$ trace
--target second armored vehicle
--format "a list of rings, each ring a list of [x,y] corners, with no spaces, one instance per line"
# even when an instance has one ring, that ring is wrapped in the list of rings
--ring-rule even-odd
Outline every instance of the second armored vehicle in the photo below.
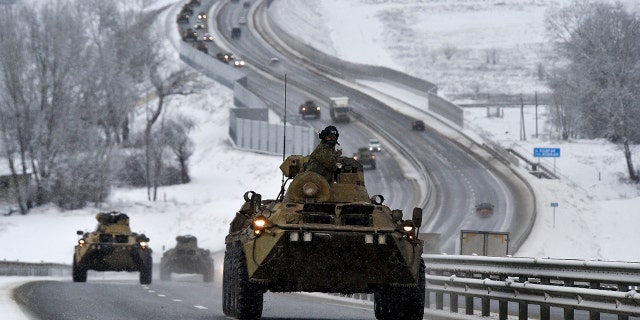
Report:
[[[97,214],[98,225],[95,231],[89,232],[77,231],[77,234],[82,236],[75,247],[72,266],[72,277],[74,282],[87,282],[87,270],[104,271],[140,271],[139,280],[141,284],[150,284],[152,280],[152,251],[148,246],[149,239],[145,235],[132,232],[129,225],[129,217],[124,213],[112,211]]]
[[[190,273],[203,274],[203,282],[212,282],[214,274],[214,262],[208,249],[198,248],[197,237],[190,235],[186,235],[176,237],[177,245],[173,248],[168,250],[162,255],[160,266],[160,279],[164,281],[171,280],[171,273]]]
[[[425,266],[422,258],[423,242],[416,235],[422,221],[422,208],[414,208],[411,220],[404,220],[402,210],[392,210],[383,203],[384,199],[380,194],[370,197],[365,187],[362,167],[353,158],[339,157],[334,182],[330,184],[325,177],[304,169],[309,156],[291,155],[283,162],[280,169],[287,178],[277,199],[263,201],[260,194],[250,191],[244,194],[244,203],[231,222],[229,234],[225,237],[226,247],[223,272],[223,310],[225,315],[241,319],[260,319],[263,307],[263,295],[266,291],[279,292],[293,292],[300,291],[351,294],[358,293],[373,293],[376,318],[382,320],[402,319],[418,320],[423,318],[425,299]],[[285,183],[293,179],[285,193]]]

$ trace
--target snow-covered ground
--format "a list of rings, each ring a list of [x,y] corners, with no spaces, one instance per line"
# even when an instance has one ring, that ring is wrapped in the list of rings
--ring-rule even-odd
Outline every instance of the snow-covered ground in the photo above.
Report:
[[[362,63],[383,65],[407,72],[438,84],[442,94],[453,98],[488,92],[531,93],[544,90],[544,83],[536,76],[537,64],[543,60],[548,47],[543,38],[543,12],[555,3],[569,1],[533,0],[524,1],[448,0],[426,1],[391,0],[385,1],[354,0],[276,0],[275,14],[281,15],[287,29],[300,33],[303,38],[346,60]],[[130,214],[132,229],[150,236],[155,261],[159,261],[163,248],[175,245],[175,235],[196,234],[202,247],[222,251],[229,223],[242,202],[243,192],[252,190],[274,198],[279,191],[281,174],[278,168],[282,156],[272,156],[234,150],[227,141],[228,110],[233,106],[232,91],[207,79],[201,80],[209,83],[208,89],[201,93],[168,101],[168,112],[186,114],[198,125],[191,135],[197,148],[190,162],[193,181],[187,185],[164,187],[159,190],[159,202],[148,201],[146,189],[117,189],[101,207],[63,212],[52,206],[33,209],[28,215],[0,216],[0,259],[15,261],[70,263],[77,238],[75,231],[95,229],[95,214],[100,211],[119,210]],[[534,146],[561,148],[561,157],[556,159],[555,166],[562,180],[540,180],[530,177],[538,202],[538,217],[531,236],[516,256],[640,261],[640,252],[629,250],[629,244],[640,240],[636,227],[640,221],[640,199],[638,187],[627,183],[622,151],[606,141],[559,141],[552,139],[552,129],[546,123],[546,109],[541,107],[538,114],[538,137],[535,136],[535,115],[532,107],[525,110],[526,142],[520,139],[520,109],[505,108],[503,117],[487,117],[485,108],[466,109],[464,133],[479,140],[486,139],[532,154]],[[0,277],[0,314],[17,314],[5,291],[23,279],[14,277]],[[485,57],[496,48],[500,57],[498,65],[486,65]],[[402,94],[399,90],[372,83],[366,84],[389,94]],[[448,61],[444,56],[447,47],[455,54]],[[313,21],[312,25],[304,25],[295,21]],[[634,148],[634,159],[640,159],[640,153]],[[551,201],[560,204],[555,210],[550,206]],[[546,158],[547,163],[554,167],[553,159]],[[405,107],[397,106],[400,111],[409,112]],[[176,0],[162,0],[170,4]]]

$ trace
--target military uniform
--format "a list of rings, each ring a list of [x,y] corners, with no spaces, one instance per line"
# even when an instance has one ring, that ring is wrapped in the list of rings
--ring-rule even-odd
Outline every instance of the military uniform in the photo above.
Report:
[[[335,146],[325,142],[326,141],[322,141],[315,149],[311,154],[310,159],[307,170],[310,171],[315,172],[325,177],[329,183],[333,182],[334,178],[334,174],[336,170],[336,166],[338,159],[340,155],[340,151],[335,150]]]
[[[323,131],[319,133],[319,138],[322,140],[310,155],[310,159],[306,167],[306,171],[311,171],[322,175],[329,183],[333,182],[338,160],[341,155],[341,151],[335,149],[339,135],[337,129],[333,126],[327,126]]]

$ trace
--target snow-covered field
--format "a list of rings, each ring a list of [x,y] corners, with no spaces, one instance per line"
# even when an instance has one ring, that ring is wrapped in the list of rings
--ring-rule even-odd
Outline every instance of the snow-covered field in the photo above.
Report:
[[[470,97],[487,93],[531,93],[544,90],[544,83],[537,75],[538,66],[549,48],[544,39],[544,12],[554,4],[569,1],[533,0],[455,0],[410,1],[406,0],[371,1],[367,0],[276,0],[274,12],[290,23],[286,28],[299,33],[307,42],[317,44],[329,53],[353,62],[382,65],[404,71],[438,84],[442,94],[463,103]],[[150,236],[155,261],[159,261],[163,247],[172,247],[178,234],[192,234],[198,236],[200,245],[213,250],[223,250],[228,224],[241,204],[244,191],[254,190],[270,197],[277,195],[280,185],[279,157],[232,150],[227,140],[228,109],[232,107],[232,91],[210,80],[205,92],[169,101],[168,111],[187,114],[198,124],[192,135],[197,150],[191,160],[192,184],[160,188],[158,202],[148,201],[145,189],[117,189],[102,207],[62,212],[51,206],[37,208],[26,215],[0,216],[0,259],[39,262],[70,263],[76,238],[75,230],[92,230],[95,226],[95,213],[105,210],[120,210],[130,214],[132,229]],[[638,186],[627,184],[622,151],[605,141],[557,141],[552,138],[552,129],[545,123],[547,109],[540,108],[538,118],[539,136],[535,137],[535,116],[533,108],[527,108],[525,115],[526,141],[520,141],[520,109],[506,108],[503,117],[487,117],[485,108],[465,110],[465,133],[478,139],[487,139],[531,154],[534,147],[561,147],[561,157],[554,162],[561,180],[539,180],[531,177],[538,201],[539,214],[531,237],[516,255],[523,256],[640,261],[640,252],[629,250],[629,244],[640,240],[636,227],[640,221],[640,200]],[[498,64],[487,64],[486,60],[496,49]],[[553,211],[550,202],[558,202],[560,206]],[[634,159],[640,159],[640,152],[635,148]],[[452,51],[454,55],[448,60],[445,55]],[[638,2],[626,0],[637,8]],[[0,299],[0,314],[4,308]]]

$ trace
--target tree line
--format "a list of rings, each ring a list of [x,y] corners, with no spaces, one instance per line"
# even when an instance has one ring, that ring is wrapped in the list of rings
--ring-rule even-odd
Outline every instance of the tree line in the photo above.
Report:
[[[565,140],[573,138],[603,138],[622,146],[630,180],[636,183],[640,182],[639,174],[634,168],[631,149],[633,145],[640,142],[640,99],[640,19],[637,13],[631,12],[622,3],[607,3],[576,1],[575,2],[548,13],[546,23],[555,47],[554,52],[555,64],[549,76],[549,84],[555,103],[555,107],[550,114],[555,126],[559,129],[561,138]]]
[[[100,0],[55,0],[34,7],[21,4],[0,7],[0,159],[8,165],[14,185],[31,186],[14,191],[22,215],[34,206],[53,203],[64,209],[74,209],[105,201],[112,187],[120,185],[147,186],[149,200],[156,200],[158,185],[189,182],[188,161],[194,148],[189,136],[194,123],[183,117],[164,119],[165,104],[171,96],[191,93],[198,89],[193,75],[180,65],[171,63],[163,46],[158,44],[155,22],[157,13],[144,10],[147,0],[104,1]]]

